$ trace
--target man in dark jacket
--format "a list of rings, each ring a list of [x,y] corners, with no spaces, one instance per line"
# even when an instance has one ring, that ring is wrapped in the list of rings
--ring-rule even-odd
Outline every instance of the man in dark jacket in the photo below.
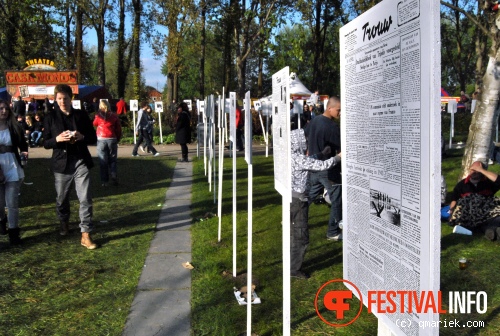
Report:
[[[188,107],[186,103],[182,102],[178,107],[178,113],[176,125],[176,131],[175,140],[181,147],[182,159],[178,160],[181,162],[188,162],[188,150],[187,143],[191,142],[190,116]]]
[[[55,87],[54,93],[57,104],[54,110],[47,115],[44,121],[44,148],[53,150],[51,166],[55,179],[55,186],[57,195],[56,202],[56,212],[61,224],[60,235],[67,235],[69,230],[70,204],[69,200],[71,185],[74,181],[75,187],[80,204],[80,227],[82,234],[81,244],[88,249],[94,249],[98,246],[92,242],[89,234],[93,228],[92,220],[93,208],[90,187],[90,176],[89,169],[94,165],[87,145],[96,143],[97,139],[96,134],[88,115],[80,110],[73,109],[71,104],[72,90],[68,85],[60,84]]]
[[[19,97],[18,95],[18,100],[14,102],[13,107],[13,111],[16,116],[20,115],[24,117],[26,113],[26,104],[20,95]]]

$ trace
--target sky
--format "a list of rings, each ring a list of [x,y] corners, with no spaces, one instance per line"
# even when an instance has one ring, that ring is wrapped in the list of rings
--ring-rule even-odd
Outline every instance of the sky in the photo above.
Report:
[[[155,59],[153,56],[153,51],[148,43],[143,43],[141,49],[141,61],[143,68],[143,76],[147,85],[156,88],[162,93],[164,87],[166,83],[166,76],[161,74],[161,68],[163,59]],[[96,33],[94,29],[86,29],[84,36],[84,44],[88,46],[97,46],[97,40]]]

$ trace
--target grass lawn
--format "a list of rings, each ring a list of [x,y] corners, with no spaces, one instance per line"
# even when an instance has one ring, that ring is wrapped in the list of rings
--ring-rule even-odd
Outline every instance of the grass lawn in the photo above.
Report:
[[[246,226],[247,212],[247,166],[243,158],[238,158],[237,169],[238,184],[237,191],[238,244],[237,277],[232,278],[232,207],[231,158],[225,161],[223,198],[222,241],[217,243],[218,217],[196,222],[192,229],[193,253],[192,262],[194,266],[192,285],[192,326],[194,335],[238,335],[246,331],[246,306],[238,306],[233,294],[233,286],[246,285],[247,230]],[[281,196],[274,190],[273,157],[254,156],[253,208],[253,277],[263,304],[253,306],[253,316],[252,331],[258,335],[282,335],[282,269]],[[488,295],[488,311],[484,314],[442,315],[440,320],[485,321],[485,328],[440,328],[441,335],[499,335],[500,323],[500,287],[497,280],[500,276],[500,269],[497,257],[500,253],[500,244],[489,242],[480,235],[469,236],[455,235],[447,224],[435,223],[442,226],[441,290],[447,293],[452,290],[465,291],[485,291]],[[312,276],[309,280],[292,279],[292,311],[291,326],[293,335],[377,335],[377,319],[365,309],[357,321],[345,328],[334,328],[322,322],[315,312],[314,301],[317,290],[327,281],[342,278],[342,244],[327,241],[325,237],[329,208],[325,205],[312,205],[310,209],[310,244],[306,255],[305,268]],[[194,162],[195,181],[193,187],[193,216],[198,218],[207,212],[217,213],[203,171],[202,160]],[[448,192],[452,190],[459,175],[462,151],[450,151],[443,161],[443,169],[448,185]],[[458,270],[458,259],[464,255],[471,263],[466,271]],[[491,169],[500,173],[500,165],[495,165]]]
[[[26,172],[26,182],[33,182],[32,186],[23,184],[20,199],[20,220],[21,232],[24,243],[22,247],[9,247],[7,236],[0,236],[0,335],[120,335],[129,311],[159,215],[160,205],[164,200],[166,189],[170,182],[175,160],[161,158],[120,158],[118,162],[120,185],[115,187],[100,187],[98,162],[92,170],[92,187],[94,206],[95,242],[102,246],[97,250],[89,251],[80,245],[80,235],[78,225],[78,202],[74,193],[71,202],[72,218],[70,235],[65,237],[58,235],[59,225],[55,212],[55,194],[53,176],[49,169],[49,159],[30,159]]]

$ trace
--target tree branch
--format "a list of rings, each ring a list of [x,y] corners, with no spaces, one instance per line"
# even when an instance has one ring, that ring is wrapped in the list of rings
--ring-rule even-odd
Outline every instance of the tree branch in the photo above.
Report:
[[[446,2],[446,1],[441,0],[440,3],[445,6],[461,13],[471,20],[473,22],[487,35],[492,37],[493,38],[492,34],[488,31],[487,27],[486,27],[479,22],[475,17],[461,8],[458,7]]]

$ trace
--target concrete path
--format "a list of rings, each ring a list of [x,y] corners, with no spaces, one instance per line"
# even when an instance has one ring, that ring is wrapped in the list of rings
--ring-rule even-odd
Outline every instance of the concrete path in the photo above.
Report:
[[[191,323],[190,318],[191,278],[191,271],[183,267],[182,263],[191,261],[191,236],[190,229],[192,221],[190,208],[191,202],[192,170],[192,163],[177,162],[172,182],[167,191],[165,201],[157,225],[157,231],[151,243],[144,267],[125,327],[123,336],[150,336],[155,335],[162,336],[173,335],[177,336],[190,335]]]

